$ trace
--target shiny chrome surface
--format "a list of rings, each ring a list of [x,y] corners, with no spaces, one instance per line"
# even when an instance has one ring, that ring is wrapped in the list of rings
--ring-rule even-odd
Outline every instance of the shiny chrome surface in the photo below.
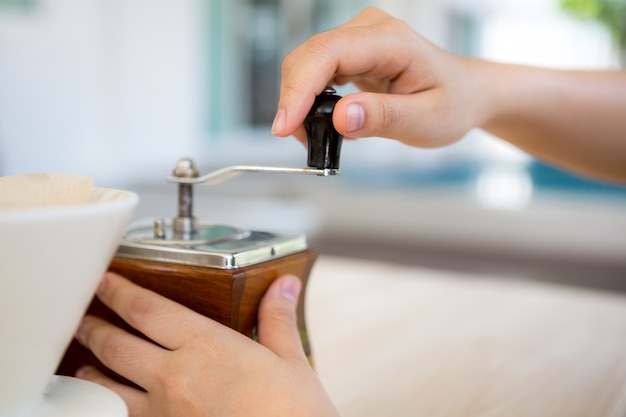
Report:
[[[307,243],[304,235],[289,235],[255,231],[249,231],[245,237],[204,244],[191,244],[187,241],[185,245],[162,245],[158,241],[150,242],[133,241],[125,238],[119,246],[116,256],[120,257],[189,265],[225,269],[234,269],[249,266],[303,251],[307,249]]]
[[[197,231],[197,222],[193,214],[193,185],[180,183],[178,186],[178,215],[173,222],[173,227],[174,233],[178,239],[183,239],[187,240],[195,238]],[[176,178],[196,178],[200,175],[193,160],[189,158],[182,158],[177,161],[176,165],[171,175]]]
[[[154,220],[152,226],[147,220],[136,222],[130,225],[124,237],[125,241],[144,244],[149,244],[174,247],[176,246],[185,247],[201,245],[207,245],[246,238],[250,235],[249,231],[244,229],[231,226],[213,224],[205,222],[196,222],[197,228],[193,236],[182,236],[176,231],[178,218],[167,220],[159,218]]]
[[[261,173],[284,174],[292,174],[325,176],[332,176],[339,175],[339,169],[321,169],[305,167],[303,168],[277,167],[237,165],[223,168],[202,176],[195,177],[182,177],[174,175],[168,177],[168,181],[180,184],[205,184],[207,185],[216,184],[244,173]]]
[[[211,224],[197,220],[193,214],[193,184],[215,184],[243,173],[264,173],[297,174],[324,176],[339,175],[339,169],[289,168],[241,165],[228,167],[200,176],[193,160],[189,158],[181,158],[167,180],[178,184],[178,215],[171,219],[158,218],[146,221],[135,222],[129,228],[115,256],[137,259],[175,263],[224,269],[234,269],[263,262],[305,250],[307,246],[305,235],[287,235],[256,231],[252,231],[230,226]]]

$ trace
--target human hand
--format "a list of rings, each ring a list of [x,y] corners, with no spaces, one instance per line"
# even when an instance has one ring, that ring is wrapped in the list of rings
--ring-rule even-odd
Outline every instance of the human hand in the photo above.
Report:
[[[352,82],[364,92],[347,95],[336,104],[333,120],[336,130],[348,138],[376,136],[396,139],[411,145],[423,147],[443,146],[459,139],[472,128],[481,124],[483,111],[479,108],[481,101],[476,99],[479,86],[472,78],[481,79],[480,71],[472,71],[480,62],[450,55],[422,38],[404,22],[374,8],[369,8],[347,23],[335,29],[315,35],[290,53],[283,61],[280,100],[272,131],[279,136],[295,135],[302,141],[305,136],[302,123],[315,98],[328,85]]]
[[[455,56],[442,50],[421,37],[404,22],[374,8],[369,8],[342,26],[314,36],[291,52],[283,61],[280,100],[272,131],[277,136],[295,135],[303,143],[306,137],[302,123],[315,99],[327,85],[353,82],[363,92],[347,95],[336,103],[333,116],[334,128],[346,138],[374,136],[390,138],[418,147],[438,147],[454,143],[473,128],[480,128],[545,161],[578,173],[612,181],[626,182],[625,143],[626,71],[567,71],[499,63]]]
[[[99,299],[133,327],[157,344],[151,343],[96,317],[86,316],[76,334],[77,339],[94,353],[107,367],[143,388],[146,392],[115,382],[92,367],[79,369],[77,376],[98,383],[118,393],[128,405],[131,417],[258,416],[332,416],[338,414],[307,361],[297,329],[295,309],[302,284],[297,277],[289,275],[279,278],[270,286],[259,307],[258,343],[231,329],[192,311],[181,305],[132,283],[119,275],[107,272],[98,291]]]

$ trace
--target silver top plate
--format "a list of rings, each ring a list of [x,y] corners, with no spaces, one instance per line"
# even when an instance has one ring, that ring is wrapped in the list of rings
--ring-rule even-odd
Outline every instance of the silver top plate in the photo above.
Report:
[[[141,242],[125,239],[121,243],[117,251],[116,256],[120,257],[215,268],[222,269],[234,269],[249,266],[303,251],[307,249],[307,243],[304,235],[290,235],[256,231],[251,231],[241,238],[216,243],[173,246],[149,242]]]

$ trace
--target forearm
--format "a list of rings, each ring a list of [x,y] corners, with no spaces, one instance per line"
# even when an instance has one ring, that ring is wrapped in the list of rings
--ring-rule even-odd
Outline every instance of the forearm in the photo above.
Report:
[[[626,72],[560,71],[482,62],[473,62],[483,74],[480,79],[484,81],[485,117],[481,127],[487,131],[546,161],[583,174],[614,181],[626,182]]]

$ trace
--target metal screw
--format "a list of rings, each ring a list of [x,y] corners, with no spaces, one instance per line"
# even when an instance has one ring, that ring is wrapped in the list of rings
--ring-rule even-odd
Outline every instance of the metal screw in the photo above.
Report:
[[[174,220],[173,225],[174,233],[177,238],[190,239],[194,236],[197,230],[193,213],[193,188],[192,184],[179,184],[178,197],[178,215]],[[199,172],[193,160],[189,158],[183,158],[178,161],[173,173],[174,176],[182,178],[195,178],[199,176]]]

